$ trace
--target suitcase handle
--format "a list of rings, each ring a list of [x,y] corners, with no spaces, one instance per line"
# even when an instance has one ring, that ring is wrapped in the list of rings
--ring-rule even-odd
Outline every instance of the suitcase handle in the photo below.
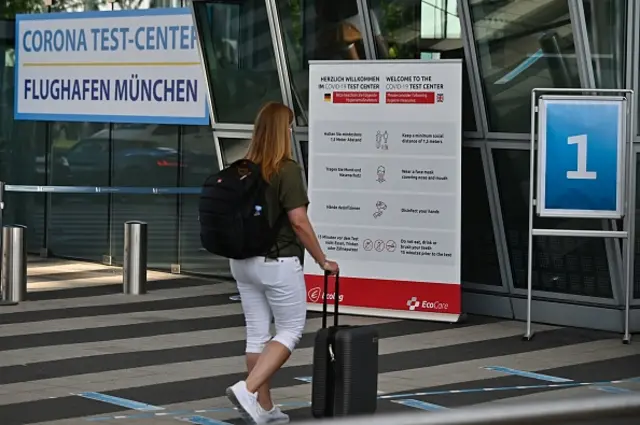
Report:
[[[329,271],[325,271],[324,276],[324,290],[323,303],[322,324],[322,328],[327,328],[327,300],[328,284],[330,273]],[[335,276],[334,306],[334,326],[337,327],[338,325],[338,317],[339,295],[339,271]]]

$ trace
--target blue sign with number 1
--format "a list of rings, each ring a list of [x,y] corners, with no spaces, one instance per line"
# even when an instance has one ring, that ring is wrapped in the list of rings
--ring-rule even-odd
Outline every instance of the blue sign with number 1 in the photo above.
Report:
[[[540,113],[538,139],[538,196],[537,211],[540,216],[604,218],[618,218],[622,216],[623,203],[624,175],[625,123],[626,99],[622,97],[577,97],[543,96],[540,101],[539,109]]]

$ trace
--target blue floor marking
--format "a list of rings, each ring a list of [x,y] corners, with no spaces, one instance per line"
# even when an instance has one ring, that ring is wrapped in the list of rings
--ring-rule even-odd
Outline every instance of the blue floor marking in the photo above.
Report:
[[[607,386],[598,386],[593,389],[609,393],[615,394],[626,393],[630,393],[634,391],[628,389],[615,387]]]
[[[379,399],[387,399],[389,400],[394,399],[423,396],[433,396],[457,394],[463,394],[487,392],[509,391],[520,390],[544,389],[553,388],[568,388],[581,386],[581,384],[544,384],[540,385],[521,386],[505,387],[497,387],[479,388],[455,390],[451,390],[429,391],[425,392],[403,393],[391,394],[379,396]],[[591,383],[586,384],[591,386]]]
[[[629,393],[634,391],[624,388],[608,386],[597,386],[599,387],[594,387],[594,389],[605,392],[613,394],[616,394]]]
[[[229,408],[221,408],[219,409],[196,410],[167,411],[160,414],[156,413],[135,414],[127,415],[101,416],[84,418],[85,420],[94,422],[111,421],[115,419],[148,419],[160,417],[188,417],[197,413],[203,413],[232,412],[236,410]]]
[[[483,369],[491,370],[511,375],[524,377],[539,380],[551,382],[561,383],[576,382],[574,380],[549,375],[503,367],[499,366],[490,366]],[[631,392],[633,391],[627,389],[609,386],[597,386],[593,389],[610,393],[617,393],[615,394]]]
[[[518,65],[511,71],[494,83],[498,85],[505,84],[513,80],[514,79],[541,58],[545,56],[545,55],[542,49],[540,49],[534,53],[523,61]]]
[[[418,400],[412,399],[403,399],[401,400],[392,400],[392,402],[398,404],[427,411],[432,411],[445,410],[448,408],[434,404]]]
[[[503,373],[511,375],[524,377],[537,380],[552,382],[557,383],[568,382],[572,382],[574,380],[542,374],[526,371],[503,367],[497,366],[490,366],[483,369],[485,369]]]
[[[108,421],[112,421],[115,419],[146,419],[160,417],[188,417],[193,415],[198,416],[199,414],[214,413],[218,413],[222,412],[227,413],[238,411],[235,408],[223,407],[221,408],[187,410],[165,411],[158,413],[144,413],[125,415],[97,416],[85,418],[85,420],[95,422]],[[276,404],[280,407],[297,408],[310,406],[311,402],[286,402]],[[220,422],[220,424],[224,424],[224,422]]]
[[[377,399],[386,400],[391,400],[417,397],[475,393],[526,390],[534,390],[585,387],[594,386],[602,388],[609,388],[617,390],[629,391],[615,387],[608,387],[606,385],[628,383],[640,383],[640,377],[610,381],[588,382],[579,382],[557,383],[535,385],[500,387],[492,387],[450,390],[444,390],[408,393],[398,393],[383,395],[379,395]],[[112,421],[115,419],[144,419],[157,417],[186,416],[198,414],[222,412],[232,412],[236,410],[232,408],[214,408],[210,409],[187,410],[175,411],[164,411],[160,413],[142,413],[127,415],[98,416],[85,418],[88,421]],[[277,406],[296,408],[311,406],[311,402],[291,402],[289,403],[281,403]],[[96,393],[82,393],[85,394],[98,394]],[[81,396],[81,394],[75,394],[74,395]]]
[[[594,386],[601,386],[611,384],[618,384],[626,382],[640,382],[640,378],[634,378],[625,380],[594,382],[581,382],[559,383],[521,386],[497,387],[492,387],[452,390],[446,390],[406,393],[398,393],[379,396],[378,399],[385,399],[389,400],[394,399],[415,397],[444,395],[477,393],[486,392],[514,391],[519,390],[557,389],[560,388],[572,388]]]
[[[312,377],[310,376],[307,376],[303,377],[296,377],[293,379],[303,382],[308,383],[312,383]],[[379,390],[377,392],[378,395],[384,394],[384,392]]]
[[[188,422],[193,424],[202,425],[231,425],[230,423],[226,422],[219,421],[205,417],[196,415],[196,416],[183,417],[175,418],[181,421]]]
[[[108,395],[95,392],[84,392],[76,394],[81,397],[114,405],[115,405],[129,409],[141,411],[153,411],[164,410],[164,407],[155,406],[148,404],[131,400],[126,399]]]

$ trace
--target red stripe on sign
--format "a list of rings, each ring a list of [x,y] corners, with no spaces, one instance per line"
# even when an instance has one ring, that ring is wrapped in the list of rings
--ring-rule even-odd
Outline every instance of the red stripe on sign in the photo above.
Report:
[[[375,104],[379,103],[380,99],[380,92],[366,92],[346,91],[341,92],[333,92],[333,103],[346,104]]]
[[[346,306],[381,309],[457,314],[461,314],[461,286],[457,284],[449,284],[422,282],[345,277],[340,277],[340,304]],[[307,303],[323,303],[324,276],[306,274]],[[335,296],[334,278],[330,277],[328,293],[328,300],[333,301]]]
[[[391,104],[435,104],[435,92],[387,92],[385,97],[386,103]]]

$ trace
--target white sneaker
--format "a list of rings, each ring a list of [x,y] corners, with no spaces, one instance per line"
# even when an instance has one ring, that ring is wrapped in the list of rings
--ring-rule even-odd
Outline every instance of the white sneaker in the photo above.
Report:
[[[274,406],[270,411],[266,411],[265,409],[261,408],[262,412],[261,411],[261,416],[266,419],[265,424],[273,425],[280,424],[286,424],[290,422],[289,416],[283,412],[281,410],[278,406]]]
[[[234,406],[236,406],[241,416],[246,423],[254,425],[262,425],[268,423],[264,421],[268,418],[263,414],[264,410],[259,405],[257,399],[257,395],[249,392],[247,389],[245,381],[240,381],[232,386],[227,388],[226,395]]]

